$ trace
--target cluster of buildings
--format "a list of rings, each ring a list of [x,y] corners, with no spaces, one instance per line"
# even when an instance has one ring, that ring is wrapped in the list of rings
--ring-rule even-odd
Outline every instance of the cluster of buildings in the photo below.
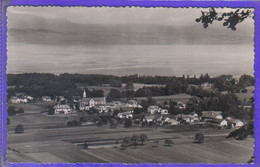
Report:
[[[199,117],[197,113],[185,114],[172,115],[166,114],[165,115],[159,114],[153,114],[145,115],[143,121],[149,124],[164,125],[174,125],[185,124],[196,125],[194,124],[201,125],[208,125],[222,128],[224,127],[237,128],[235,129],[242,127],[244,124],[241,120],[228,117],[225,119],[223,119],[221,111],[203,111],[201,117]]]
[[[26,95],[23,93],[16,93],[15,96],[12,96],[9,101],[11,103],[27,103],[33,100],[33,97]]]
[[[157,105],[153,105],[148,107],[145,115],[141,118],[134,118],[134,109],[137,108],[142,109],[142,106],[138,104],[136,100],[130,100],[125,103],[121,102],[122,101],[107,102],[105,97],[87,97],[85,89],[82,97],[78,96],[73,96],[73,103],[68,104],[64,96],[57,96],[53,99],[49,96],[42,96],[42,101],[46,102],[57,101],[56,105],[53,106],[54,114],[72,114],[78,110],[83,111],[88,111],[93,110],[98,111],[98,113],[111,113],[115,110],[120,110],[120,112],[115,116],[120,119],[130,119],[134,122],[161,125],[195,124],[207,124],[216,126],[221,127],[225,127],[230,126],[235,128],[239,128],[245,124],[237,119],[233,119],[229,117],[225,119],[223,119],[221,111],[202,111],[202,115],[200,118],[197,113],[187,114],[183,114],[173,115],[169,114],[168,109],[161,108]],[[16,95],[11,97],[10,100],[11,103],[26,103],[34,99],[33,97],[22,94],[17,93]],[[176,108],[181,109],[185,109],[186,105],[181,102],[177,102]],[[204,86],[208,88],[213,86],[206,84]]]

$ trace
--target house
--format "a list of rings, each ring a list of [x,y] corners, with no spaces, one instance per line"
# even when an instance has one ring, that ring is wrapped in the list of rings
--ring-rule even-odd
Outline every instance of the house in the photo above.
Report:
[[[164,115],[167,114],[168,114],[168,110],[166,109],[160,109],[160,111],[159,112]]]
[[[79,102],[81,100],[81,96],[73,96],[72,98],[73,102]]]
[[[141,108],[143,107],[136,102],[138,101],[133,100],[129,100],[126,104],[127,107],[131,107],[135,108],[138,107],[136,108]]]
[[[198,114],[194,113],[192,114],[180,114],[176,116],[178,120],[183,121],[181,122],[192,124],[196,122],[199,122],[199,119]]]
[[[127,118],[125,119],[130,119],[131,118],[132,120],[133,116],[133,113],[132,115],[133,111],[126,111],[128,112],[118,113],[117,117],[121,118],[122,119]]]
[[[29,100],[33,100],[34,98],[32,96],[26,95],[24,97]]]
[[[160,113],[160,109],[159,106],[149,106],[147,110],[148,113],[151,114],[155,114]]]
[[[64,96],[56,96],[55,99],[55,101],[62,102],[60,101],[65,101],[66,100]]]
[[[120,101],[114,101],[113,104],[114,102],[114,106],[121,106],[125,104]]]
[[[210,124],[220,127],[227,127],[228,126],[228,122],[225,118],[224,120],[218,119],[214,119],[210,121]]]
[[[15,96],[14,96],[10,98],[10,102],[13,103],[20,103],[20,98],[19,98]]]
[[[185,104],[182,102],[177,102],[176,108],[181,109],[185,109],[186,108],[186,104]]]
[[[226,121],[225,119],[220,122],[220,127],[228,126],[228,124],[227,119]]]
[[[206,82],[204,83],[203,83],[199,86],[204,90],[212,90],[213,86],[213,84]]]
[[[89,108],[92,108],[98,106],[104,106],[106,105],[106,101],[105,97],[94,97],[96,98],[92,97],[94,98],[82,98],[79,103],[79,106],[80,110],[89,110]]]
[[[16,98],[17,97],[20,97],[21,98],[25,96],[25,93],[15,93]]]
[[[146,115],[144,118],[144,122],[145,120],[148,124],[154,122],[155,118],[155,116],[153,115]]]
[[[54,113],[57,114],[67,114],[72,113],[73,110],[72,109],[69,105],[63,104],[65,105],[63,105],[58,104],[54,106]]]
[[[228,120],[228,123],[231,124],[232,127],[236,129],[237,129],[241,128],[244,124],[241,120],[237,119],[232,119],[232,118]]]
[[[42,96],[42,101],[47,102],[53,101],[52,100],[50,96],[49,96]]]
[[[210,121],[215,119],[219,119],[222,120],[223,119],[222,114],[222,112],[220,111],[202,111],[202,117],[201,115],[202,120],[206,121]]]
[[[167,123],[168,124],[173,125],[177,125],[181,123],[176,120],[168,117],[164,120],[163,124]]]
[[[104,97],[95,97],[87,98],[86,95],[85,89],[83,93],[83,98],[80,100],[79,105],[79,109],[83,111],[84,110],[89,110],[91,108],[98,106],[106,106],[106,98]]]
[[[28,103],[28,99],[26,98],[21,98],[16,96],[13,96],[10,98],[10,102],[13,103]]]

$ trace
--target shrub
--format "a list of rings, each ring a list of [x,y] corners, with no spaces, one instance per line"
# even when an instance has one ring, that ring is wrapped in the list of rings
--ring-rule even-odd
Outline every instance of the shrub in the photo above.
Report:
[[[15,133],[23,133],[24,131],[24,126],[22,124],[18,124],[20,125],[17,125],[15,129]]]
[[[204,135],[201,133],[196,133],[195,136],[194,143],[199,143],[199,144],[204,142]]]
[[[85,142],[83,147],[84,149],[88,149],[88,145],[87,142]]]
[[[17,113],[24,113],[24,109],[23,108],[19,108]]]
[[[148,140],[148,139],[147,135],[143,134],[140,134],[140,139],[142,143],[143,146],[144,142]]]
[[[167,138],[164,142],[166,146],[172,146],[170,145],[174,144],[172,140],[168,139]]]
[[[16,113],[15,107],[11,106],[10,107],[9,106],[7,110],[8,116],[15,115],[16,115],[17,111]]]
[[[124,125],[126,128],[131,127],[132,126],[132,122],[131,119],[126,119]]]

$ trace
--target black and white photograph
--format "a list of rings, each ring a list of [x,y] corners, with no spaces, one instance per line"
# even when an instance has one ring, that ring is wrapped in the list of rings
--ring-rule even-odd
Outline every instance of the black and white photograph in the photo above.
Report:
[[[255,88],[254,65],[254,8],[184,8],[106,7],[56,7],[8,6],[7,11],[7,115],[7,162],[59,163],[150,163],[254,163],[254,92]]]

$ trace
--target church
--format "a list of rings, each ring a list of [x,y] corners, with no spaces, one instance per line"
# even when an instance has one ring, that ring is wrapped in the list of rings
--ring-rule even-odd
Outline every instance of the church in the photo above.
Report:
[[[86,96],[86,92],[84,88],[83,97],[79,102],[79,108],[81,111],[90,110],[88,109],[98,107],[102,106],[105,106],[106,104],[106,98],[104,97],[91,97],[87,98]]]

